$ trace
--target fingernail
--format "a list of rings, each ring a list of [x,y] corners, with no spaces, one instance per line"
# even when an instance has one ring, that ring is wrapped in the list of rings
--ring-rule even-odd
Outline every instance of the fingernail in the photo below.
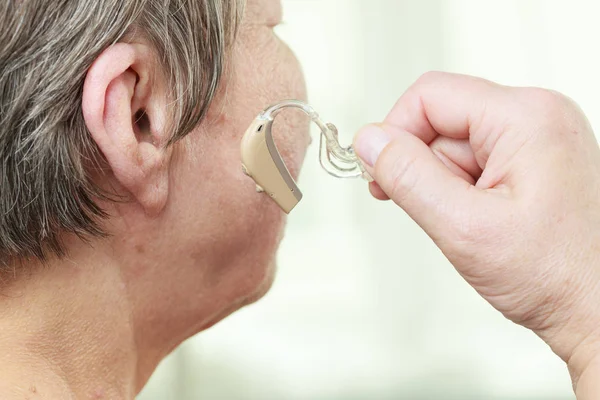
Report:
[[[360,130],[355,141],[355,150],[356,152],[363,162],[367,163],[370,167],[374,167],[380,154],[385,147],[389,144],[391,140],[388,134],[383,129],[376,125],[370,125]]]

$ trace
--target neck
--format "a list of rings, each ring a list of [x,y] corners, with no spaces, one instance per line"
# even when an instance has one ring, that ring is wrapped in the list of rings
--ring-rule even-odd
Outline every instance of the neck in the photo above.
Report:
[[[72,257],[70,261],[51,262],[46,265],[27,265],[17,268],[16,277],[5,286],[0,288],[0,333],[0,398],[5,399],[29,398],[34,393],[43,398],[132,399],[141,387],[161,357],[157,355],[154,365],[138,358],[139,351],[128,287],[122,276],[120,269],[102,259],[87,257]]]
[[[242,306],[253,302],[264,294],[270,285],[272,273],[263,269],[261,263],[259,272],[248,275],[248,262],[245,250],[223,252],[220,248],[200,247],[191,256],[193,261],[173,266],[173,253],[160,246],[146,245],[155,242],[147,233],[161,230],[155,229],[117,227],[109,239],[95,241],[92,247],[73,237],[65,244],[69,250],[67,259],[16,266],[14,275],[0,281],[0,399],[28,399],[36,392],[41,398],[62,399],[133,399],[145,384],[160,361],[185,339],[211,326]]]

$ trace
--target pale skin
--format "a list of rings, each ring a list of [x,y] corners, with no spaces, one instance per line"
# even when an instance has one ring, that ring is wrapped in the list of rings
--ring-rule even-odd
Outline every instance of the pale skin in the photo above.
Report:
[[[365,127],[357,136],[354,145],[378,183],[371,184],[371,192],[377,199],[395,201],[427,232],[470,285],[507,318],[535,332],[568,365],[578,400],[600,399],[600,201],[600,148],[585,116],[573,101],[558,93],[540,89],[504,87],[478,78],[442,73],[430,73],[425,75],[403,95],[383,122]]]
[[[100,203],[111,217],[102,223],[109,237],[85,243],[74,237],[64,237],[69,256],[65,259],[52,259],[45,265],[27,260],[16,266],[16,275],[3,277],[0,299],[0,399],[132,399],[140,391],[160,361],[184,340],[214,324],[236,310],[259,299],[271,286],[274,272],[274,254],[281,240],[284,218],[276,204],[255,192],[255,185],[241,173],[239,149],[242,133],[263,108],[284,98],[306,98],[303,76],[295,56],[272,30],[281,20],[281,6],[277,0],[249,0],[236,43],[227,61],[228,70],[208,117],[189,136],[169,148],[165,146],[169,133],[164,125],[170,110],[162,76],[151,47],[139,38],[118,44],[104,51],[90,68],[85,81],[82,103],[86,125],[107,161],[103,172],[94,174],[97,184],[114,189],[128,201]],[[287,112],[277,119],[276,139],[293,175],[297,176],[309,142],[308,121],[301,113]],[[137,125],[135,114],[142,107],[146,112],[150,125]]]
[[[103,224],[110,237],[85,243],[74,237],[64,237],[69,256],[65,259],[52,259],[45,265],[25,260],[2,286],[0,301],[0,399],[131,399],[139,392],[161,359],[187,338],[207,328],[239,308],[260,298],[270,287],[274,273],[273,259],[285,220],[276,205],[265,196],[256,196],[253,183],[240,172],[239,141],[248,124],[264,106],[284,98],[306,98],[302,76],[295,57],[271,30],[282,18],[278,1],[248,0],[247,14],[228,63],[230,71],[207,119],[190,135],[172,147],[166,147],[168,103],[157,62],[148,44],[140,40],[121,43],[104,51],[87,74],[82,101],[86,125],[107,161],[104,172],[95,175],[98,184],[113,188],[129,201],[101,204],[112,216]],[[600,234],[600,153],[589,124],[579,109],[563,96],[543,90],[507,88],[474,78],[443,74],[428,74],[406,93],[381,125],[364,129],[355,145],[378,183],[370,186],[376,198],[392,198],[422,226],[470,284],[505,316],[537,333],[568,364],[579,400],[595,399],[600,396],[599,283],[597,238]],[[278,146],[294,176],[298,174],[308,142],[308,123],[301,114],[285,114],[276,130]],[[136,124],[135,113],[143,106],[151,123],[147,131]]]

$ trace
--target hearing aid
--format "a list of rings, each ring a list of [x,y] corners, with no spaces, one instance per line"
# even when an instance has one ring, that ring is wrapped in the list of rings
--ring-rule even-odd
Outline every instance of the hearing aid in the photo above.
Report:
[[[337,128],[332,124],[323,122],[311,106],[298,100],[285,100],[266,109],[257,116],[244,134],[241,145],[242,172],[254,180],[257,192],[266,194],[274,200],[285,213],[289,214],[301,200],[303,196],[277,148],[273,138],[273,124],[276,117],[281,111],[287,108],[294,108],[302,110],[320,128],[320,164],[327,173],[338,178],[362,178],[370,182],[374,181],[366,170],[352,147],[342,147],[339,142]]]

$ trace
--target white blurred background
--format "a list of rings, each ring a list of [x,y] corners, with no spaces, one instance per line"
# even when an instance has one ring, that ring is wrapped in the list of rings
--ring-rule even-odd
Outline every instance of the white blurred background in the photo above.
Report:
[[[306,197],[289,219],[287,235],[279,254],[279,275],[268,297],[191,340],[162,364],[140,399],[181,400],[210,399],[243,400],[476,399],[574,399],[566,368],[537,337],[505,320],[465,284],[432,243],[399,208],[372,200],[363,182],[334,180],[319,169],[317,140],[310,151],[300,184]],[[434,69],[478,75],[506,84],[554,88],[576,98],[597,128],[600,116],[595,97],[600,91],[598,50],[600,3],[593,0],[284,0],[285,20],[278,33],[292,46],[305,67],[312,105],[328,120],[338,125],[343,143],[349,143],[355,131],[367,122],[382,120],[402,92],[423,73]]]

